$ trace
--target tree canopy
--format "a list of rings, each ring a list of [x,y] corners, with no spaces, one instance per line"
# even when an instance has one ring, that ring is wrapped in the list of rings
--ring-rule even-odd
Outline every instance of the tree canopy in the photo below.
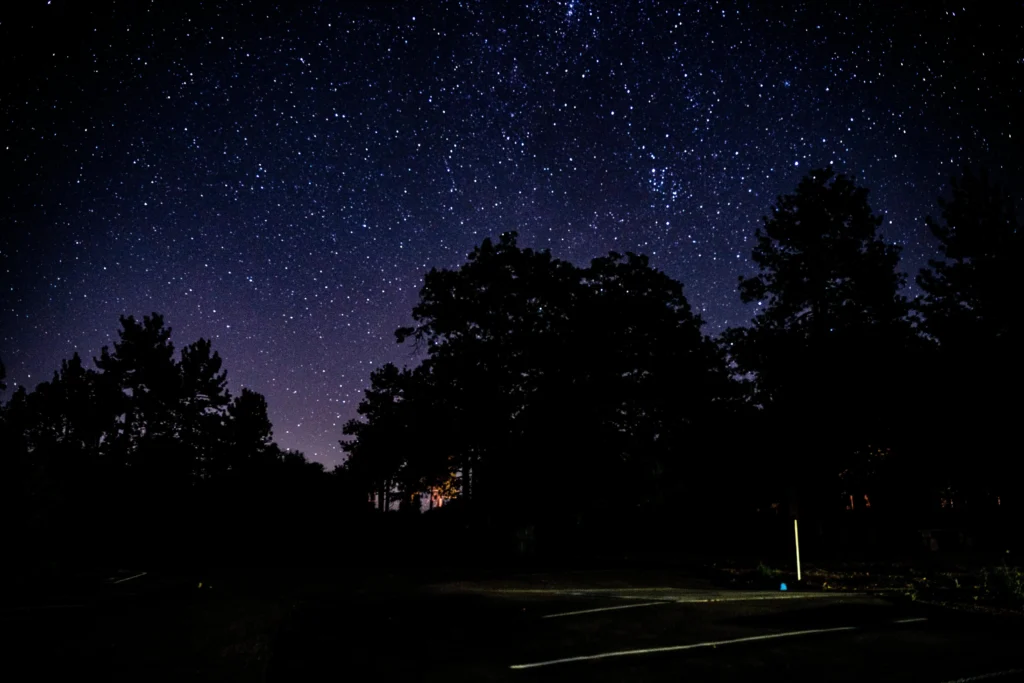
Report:
[[[519,522],[546,519],[583,519],[613,510],[664,505],[664,471],[685,480],[681,460],[693,464],[707,458],[709,425],[729,399],[731,386],[720,350],[700,331],[702,320],[692,312],[679,283],[651,267],[645,256],[611,253],[582,268],[552,257],[549,252],[520,248],[513,232],[494,242],[485,240],[458,270],[433,270],[428,274],[413,316],[416,326],[397,330],[398,341],[412,340],[427,352],[422,364],[413,371],[387,366],[375,372],[357,419],[344,428],[354,439],[343,443],[351,471],[364,471],[376,486],[404,478],[404,496],[425,482],[435,486],[455,475],[464,501],[489,519],[513,517]]]
[[[664,534],[694,528],[670,522],[712,516],[722,524],[750,521],[757,511],[780,518],[792,512],[821,519],[857,500],[906,521],[940,503],[982,509],[1021,499],[1009,486],[1016,461],[1006,454],[1020,408],[1018,350],[1021,240],[1017,213],[1008,191],[969,171],[953,181],[939,218],[927,220],[940,252],[915,279],[922,294],[908,304],[898,245],[886,241],[866,188],[828,169],[812,171],[764,217],[751,254],[756,271],[738,279],[738,295],[752,310],[751,323],[710,339],[680,284],[639,254],[611,252],[581,266],[520,245],[515,232],[481,242],[460,267],[428,272],[409,326],[396,330],[396,340],[419,354],[413,368],[386,364],[373,371],[356,416],[341,429],[345,464],[331,471],[275,444],[267,399],[248,386],[232,395],[221,357],[206,338],[176,349],[162,315],[122,316],[117,340],[88,366],[76,352],[33,391],[17,385],[0,409],[2,516],[16,520],[14,542],[36,540],[52,549],[148,549],[221,548],[258,547],[269,539],[292,550],[341,514],[344,537],[381,549],[368,540],[394,518],[411,525],[426,498],[450,511],[439,516],[498,538],[532,538],[536,527],[554,548],[580,537],[607,544],[613,532],[634,539],[660,524]],[[0,392],[7,389],[5,368],[0,362]]]
[[[0,438],[3,448],[3,505],[6,519],[21,519],[25,523],[14,528],[13,540],[46,548],[46,552],[103,554],[183,551],[171,541],[184,535],[195,546],[201,538],[225,547],[277,527],[297,523],[292,510],[280,510],[277,503],[303,510],[307,493],[320,486],[313,479],[326,476],[320,463],[310,463],[299,453],[282,451],[273,443],[265,398],[245,387],[237,397],[230,396],[220,356],[204,338],[183,347],[178,358],[162,316],[155,313],[140,320],[123,316],[114,349],[103,348],[94,369],[86,367],[76,352],[51,378],[31,391],[19,386],[7,403],[0,406]],[[222,536],[240,506],[245,506],[252,535],[232,524],[229,539]]]
[[[765,410],[764,421],[770,426],[765,445],[788,456],[790,477],[805,507],[826,503],[808,500],[831,488],[826,485],[856,452],[872,444],[892,445],[899,422],[895,398],[914,341],[907,302],[900,292],[905,277],[898,271],[899,247],[885,242],[880,232],[882,217],[874,213],[868,201],[868,191],[850,178],[827,169],[812,171],[800,181],[794,193],[779,197],[757,232],[752,258],[759,271],[738,281],[741,300],[758,305],[750,327],[729,329],[723,337],[738,374],[751,379],[752,399]]]
[[[921,270],[916,281],[925,294],[915,303],[922,316],[922,329],[943,346],[970,351],[995,344],[1005,351],[1018,348],[1021,329],[1020,317],[1017,313],[1022,287],[1018,271],[1024,243],[1014,202],[1005,189],[991,182],[985,172],[976,175],[967,168],[961,177],[951,179],[951,197],[940,199],[941,219],[927,218],[927,225],[937,241],[941,258],[930,260],[927,268]]]
[[[995,483],[1016,473],[1015,460],[1006,456],[1006,445],[1015,438],[1013,430],[1021,406],[1013,400],[1024,377],[1015,359],[1022,345],[1021,322],[1018,310],[1024,288],[1018,272],[1024,243],[1014,201],[1006,189],[990,181],[988,175],[965,169],[961,177],[951,179],[949,196],[939,200],[940,219],[927,218],[927,224],[938,243],[940,258],[930,260],[916,279],[923,293],[914,303],[921,331],[936,344],[931,386],[923,402],[927,408],[920,427],[938,466],[941,484],[951,489],[994,500],[999,487]]]

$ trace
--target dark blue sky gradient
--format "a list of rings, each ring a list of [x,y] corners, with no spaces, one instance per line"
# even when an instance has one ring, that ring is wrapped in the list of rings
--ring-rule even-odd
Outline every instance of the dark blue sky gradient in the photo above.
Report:
[[[34,386],[75,350],[90,358],[111,340],[121,313],[164,312],[179,346],[209,336],[226,361],[232,390],[247,386],[267,395],[278,442],[331,465],[339,461],[340,425],[351,416],[374,365],[416,362],[409,349],[394,344],[393,328],[406,323],[426,269],[457,265],[482,237],[518,229],[523,243],[581,263],[610,249],[648,253],[656,265],[681,280],[712,334],[750,318],[735,291],[736,277],[748,272],[754,230],[777,194],[791,190],[806,169],[830,164],[871,186],[873,207],[886,214],[885,237],[905,247],[903,268],[913,273],[933,251],[922,219],[960,163],[985,164],[1005,180],[1019,180],[1024,42],[1018,13],[981,14],[976,5],[815,3],[651,2],[428,2],[424,3],[68,2],[30,0],[0,14],[3,55],[0,238],[0,353],[12,381]]]

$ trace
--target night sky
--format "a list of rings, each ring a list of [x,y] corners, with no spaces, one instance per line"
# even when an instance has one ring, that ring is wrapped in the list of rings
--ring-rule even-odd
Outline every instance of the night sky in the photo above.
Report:
[[[655,265],[681,280],[711,335],[750,318],[736,291],[736,277],[752,271],[749,254],[761,215],[810,168],[831,165],[868,185],[888,239],[904,246],[903,269],[913,273],[934,251],[923,218],[961,163],[984,164],[1004,180],[1019,180],[1024,42],[1019,15],[980,15],[975,3],[903,10],[893,1],[857,9],[850,2],[796,3],[786,8],[727,2],[456,2],[392,3],[100,2],[25,0],[0,9],[0,155],[0,353],[12,381],[33,387],[76,350],[89,359],[114,337],[119,314],[165,313],[178,348],[204,335],[225,358],[233,393],[250,386],[268,397],[277,442],[330,465],[340,461],[341,424],[353,414],[373,366],[417,362],[410,349],[394,344],[429,267],[456,267],[482,238],[517,229],[522,243],[580,263],[609,250],[646,252]]]

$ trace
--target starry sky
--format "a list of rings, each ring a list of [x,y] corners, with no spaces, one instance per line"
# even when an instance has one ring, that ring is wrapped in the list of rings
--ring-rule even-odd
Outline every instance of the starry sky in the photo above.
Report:
[[[0,353],[11,381],[33,387],[76,350],[89,359],[114,338],[119,314],[165,313],[178,348],[204,335],[224,358],[232,391],[248,386],[267,395],[278,443],[332,466],[342,460],[337,441],[376,365],[417,363],[411,349],[394,344],[393,330],[406,323],[427,269],[457,266],[482,238],[517,229],[522,243],[580,263],[609,250],[646,252],[656,266],[681,280],[711,335],[750,319],[735,290],[737,275],[751,272],[752,235],[777,194],[790,191],[806,169],[830,165],[871,187],[873,207],[884,214],[885,238],[904,247],[903,269],[913,274],[935,251],[923,219],[961,163],[982,164],[1010,183],[1021,179],[1024,41],[1019,3],[1006,3],[1002,13],[951,3],[773,3],[544,0],[505,3],[482,0],[347,3],[27,0],[0,10],[0,174]]]

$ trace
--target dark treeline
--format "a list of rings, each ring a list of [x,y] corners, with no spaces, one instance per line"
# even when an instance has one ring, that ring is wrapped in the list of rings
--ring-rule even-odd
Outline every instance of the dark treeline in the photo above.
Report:
[[[458,270],[432,270],[426,277],[412,327],[396,331],[399,343],[411,340],[426,356],[413,370],[385,366],[374,372],[358,418],[345,426],[346,468],[381,510],[419,509],[424,491],[438,491],[451,513],[477,527],[488,541],[546,552],[707,549],[752,542],[799,515],[822,537],[853,519],[868,519],[900,549],[911,548],[919,528],[999,515],[1006,521],[1021,513],[1021,496],[1014,482],[1015,417],[1020,411],[1019,322],[1021,238],[1013,205],[1001,188],[968,172],[954,184],[937,220],[928,221],[942,254],[916,277],[921,296],[907,301],[897,246],[885,242],[866,190],[849,178],[822,169],[806,176],[791,195],[780,197],[757,233],[752,256],[758,272],[740,279],[739,295],[756,310],[751,324],[709,339],[677,283],[636,254],[609,254],[582,268],[517,245],[514,233],[479,245]],[[835,533],[832,540],[854,545],[848,533]]]
[[[123,316],[114,349],[104,348],[91,369],[76,354],[31,393],[19,386],[0,412],[0,443],[3,447],[2,503],[9,548],[31,554],[19,557],[21,566],[58,562],[123,562],[134,567],[145,561],[175,562],[224,561],[232,556],[262,562],[308,539],[311,520],[339,512],[347,499],[341,477],[328,477],[321,464],[307,461],[301,453],[282,450],[273,441],[265,397],[247,388],[231,397],[219,355],[204,338],[182,348],[178,357],[162,317],[155,313],[140,320]]]
[[[1021,491],[1016,479],[1016,419],[1020,411],[1019,323],[1021,236],[1010,196],[982,175],[963,174],[928,224],[941,254],[915,277],[920,296],[907,300],[897,246],[884,242],[865,188],[823,169],[806,175],[792,195],[780,197],[758,231],[752,256],[758,272],[739,280],[739,296],[755,310],[752,324],[707,337],[680,284],[652,266],[644,255],[612,253],[581,267],[518,245],[515,233],[481,243],[461,268],[428,272],[410,327],[397,330],[397,341],[417,348],[423,361],[411,369],[385,365],[373,373],[357,418],[344,426],[346,463],[332,472],[274,445],[264,397],[249,390],[230,396],[218,354],[202,339],[176,353],[161,316],[121,319],[120,339],[88,368],[77,355],[31,393],[19,386],[0,410],[4,514],[16,543],[51,557],[96,553],[109,557],[197,555],[255,559],[302,555],[319,546],[368,561],[426,550],[446,556],[684,551],[709,552],[776,542],[771,534],[797,515],[823,538],[857,518],[886,529],[898,553],[921,527],[984,519],[991,530],[1021,522]],[[852,542],[846,532],[830,535],[835,542]]]

